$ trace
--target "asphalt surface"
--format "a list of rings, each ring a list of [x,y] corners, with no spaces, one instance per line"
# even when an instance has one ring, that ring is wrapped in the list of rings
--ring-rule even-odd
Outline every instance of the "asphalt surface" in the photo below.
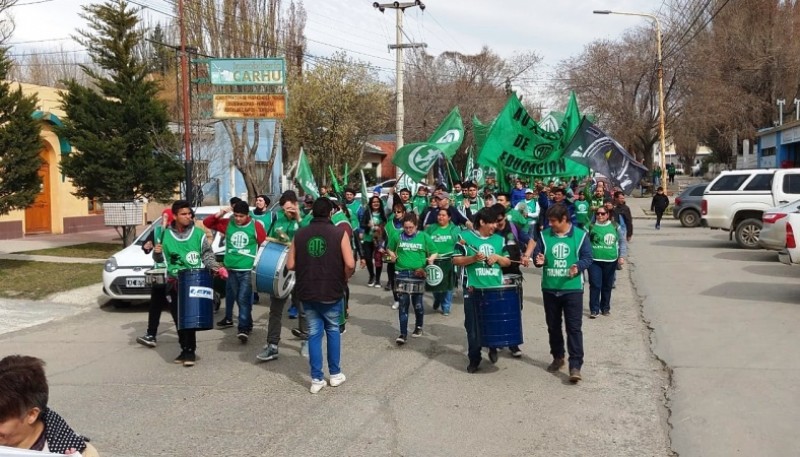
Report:
[[[365,286],[366,272],[358,271],[352,282],[351,318],[343,342],[342,367],[348,382],[337,388],[327,387],[315,396],[309,393],[308,361],[299,355],[299,343],[289,331],[296,321],[285,319],[279,360],[257,364],[255,358],[264,343],[267,308],[263,303],[255,306],[256,329],[249,345],[240,345],[232,328],[198,333],[198,365],[189,369],[171,363],[178,352],[177,337],[168,314],[163,313],[158,347],[150,350],[133,342],[146,329],[146,306],[120,307],[104,303],[99,285],[39,302],[0,301],[7,314],[17,314],[21,309],[36,308],[54,319],[38,325],[38,320],[0,329],[0,354],[25,353],[47,360],[51,404],[76,430],[91,437],[103,456],[198,455],[343,455],[438,456],[482,454],[504,456],[670,456],[665,393],[669,392],[668,372],[650,351],[651,332],[642,319],[640,302],[627,269],[622,271],[613,295],[612,316],[584,321],[585,365],[581,384],[571,385],[564,370],[554,375],[544,371],[550,360],[537,269],[526,269],[523,359],[516,360],[504,351],[494,366],[485,357],[478,374],[466,374],[466,342],[460,298],[456,298],[450,317],[433,313],[426,295],[425,335],[399,349],[394,343],[398,323],[387,292]]]

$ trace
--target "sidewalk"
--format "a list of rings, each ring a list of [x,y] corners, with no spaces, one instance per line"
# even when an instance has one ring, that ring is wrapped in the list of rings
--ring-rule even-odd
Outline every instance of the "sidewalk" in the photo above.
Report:
[[[122,250],[122,243],[118,234],[113,228],[100,230],[67,234],[53,234],[31,235],[16,239],[0,240],[0,259],[40,261],[62,263],[104,263],[105,259],[88,259],[53,256],[14,254],[30,251],[83,244],[92,242],[118,244]]]

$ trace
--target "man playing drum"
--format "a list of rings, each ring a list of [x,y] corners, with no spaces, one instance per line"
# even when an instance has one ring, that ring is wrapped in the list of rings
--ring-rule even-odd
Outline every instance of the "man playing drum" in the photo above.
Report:
[[[279,203],[281,210],[272,218],[267,231],[268,237],[274,238],[284,243],[290,243],[299,227],[302,218],[298,206],[297,194],[293,191],[287,190],[280,196]],[[262,352],[257,355],[258,361],[270,361],[278,358],[278,347],[282,326],[282,317],[287,298],[279,298],[273,295],[270,298],[270,308],[267,335],[267,343]],[[296,299],[293,293],[291,298],[293,305]]]
[[[511,263],[506,254],[503,238],[495,234],[497,216],[491,208],[482,208],[475,216],[474,224],[477,231],[464,231],[461,235],[461,241],[457,244],[453,259],[453,263],[458,266],[465,266],[467,274],[467,282],[464,287],[464,297],[465,327],[467,335],[469,364],[466,370],[470,373],[475,373],[479,368],[481,360],[480,326],[478,309],[479,301],[473,298],[471,292],[478,289],[503,286],[503,277],[501,267],[508,267]]]
[[[157,332],[160,321],[160,316],[167,304],[166,287],[166,264],[162,262],[154,264],[153,270],[164,270],[163,283],[155,282],[151,285],[150,299],[148,309],[148,325],[145,335],[136,338],[137,343],[149,347],[157,347]],[[142,249],[145,254],[151,254],[156,243],[162,241],[162,235],[168,226],[174,219],[170,208],[162,210],[161,218],[158,224],[154,226],[143,245]]]
[[[422,300],[424,289],[425,266],[432,264],[436,258],[436,247],[428,234],[417,230],[418,217],[414,213],[407,213],[403,219],[403,231],[396,237],[389,238],[388,249],[389,256],[396,262],[395,288],[399,295],[400,303],[399,310],[400,336],[395,340],[397,345],[404,345],[407,341],[409,303],[413,302],[415,317],[415,329],[411,336],[420,337],[423,333],[423,326],[424,312]]]
[[[437,212],[437,224],[427,226],[425,231],[431,238],[436,248],[437,258],[435,263],[440,266],[436,272],[441,274],[440,282],[433,285],[436,289],[433,293],[434,300],[432,309],[437,310],[441,307],[443,316],[449,316],[453,297],[454,277],[454,271],[452,261],[452,257],[455,245],[458,241],[461,230],[451,222],[449,211],[445,208],[440,208]],[[427,281],[430,285],[430,276]]]
[[[179,272],[189,269],[209,268],[218,272],[223,278],[227,278],[227,271],[217,263],[211,245],[203,231],[195,228],[193,219],[194,215],[189,202],[185,200],[179,200],[174,202],[171,209],[175,219],[159,242],[154,246],[153,257],[154,261],[166,263],[168,279],[167,300],[170,304],[170,310],[174,321],[178,326],[178,294],[179,286],[178,282]],[[189,367],[194,366],[196,359],[196,329],[179,329],[178,333],[181,352],[173,362]]]
[[[252,285],[252,271],[258,247],[266,241],[266,231],[263,225],[249,216],[250,212],[248,204],[243,201],[235,203],[232,207],[224,207],[219,212],[204,219],[203,224],[208,228],[225,234],[225,248],[224,265],[228,271],[229,276],[226,282],[226,292],[225,315],[221,321],[217,322],[217,327],[226,328],[233,326],[232,317],[234,300],[237,302],[239,311],[237,336],[242,343],[247,343],[253,326],[252,315],[253,296]],[[234,214],[229,218],[222,218],[230,211]]]

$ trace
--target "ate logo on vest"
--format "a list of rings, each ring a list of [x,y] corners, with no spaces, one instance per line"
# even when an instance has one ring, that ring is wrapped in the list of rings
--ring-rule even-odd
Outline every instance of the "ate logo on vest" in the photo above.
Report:
[[[186,254],[185,259],[188,265],[199,265],[201,257],[199,252],[195,251],[191,251]]]
[[[603,240],[606,245],[611,245],[615,244],[617,240],[617,236],[611,233],[605,235],[604,240]]]
[[[327,246],[326,242],[324,238],[320,236],[314,236],[308,240],[306,248],[309,255],[313,257],[320,257],[325,254],[327,250]]]
[[[494,247],[489,244],[482,244],[479,248],[479,252],[485,255],[487,258],[492,255],[496,253],[495,252]]]
[[[234,248],[239,249],[243,249],[248,245],[249,241],[249,236],[245,233],[240,231],[234,233],[231,237],[231,243]]]
[[[552,247],[551,252],[555,259],[559,260],[563,260],[567,258],[570,254],[570,247],[565,243],[557,243]]]

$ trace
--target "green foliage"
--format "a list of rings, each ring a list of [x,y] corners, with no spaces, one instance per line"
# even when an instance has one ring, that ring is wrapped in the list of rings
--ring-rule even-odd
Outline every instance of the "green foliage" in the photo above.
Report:
[[[61,92],[62,106],[68,116],[59,132],[66,136],[77,150],[62,160],[61,169],[73,182],[76,188],[75,196],[108,200],[130,200],[142,197],[150,199],[165,200],[172,198],[179,183],[183,177],[183,168],[177,157],[175,136],[168,130],[167,104],[157,99],[158,84],[149,77],[149,66],[135,50],[143,38],[142,32],[136,30],[138,19],[136,10],[123,1],[114,0],[105,3],[84,6],[81,17],[87,20],[90,31],[81,30],[79,42],[85,46],[99,71],[82,65],[82,70],[93,82],[94,88],[81,86],[74,80],[66,82],[67,91]]]
[[[38,174],[42,161],[40,154],[42,147],[39,121],[32,118],[37,102],[36,96],[24,96],[20,88],[13,89],[7,78],[11,64],[6,54],[7,49],[0,47],[0,215],[5,214],[12,210],[25,208],[33,203],[41,188],[41,179]]]

